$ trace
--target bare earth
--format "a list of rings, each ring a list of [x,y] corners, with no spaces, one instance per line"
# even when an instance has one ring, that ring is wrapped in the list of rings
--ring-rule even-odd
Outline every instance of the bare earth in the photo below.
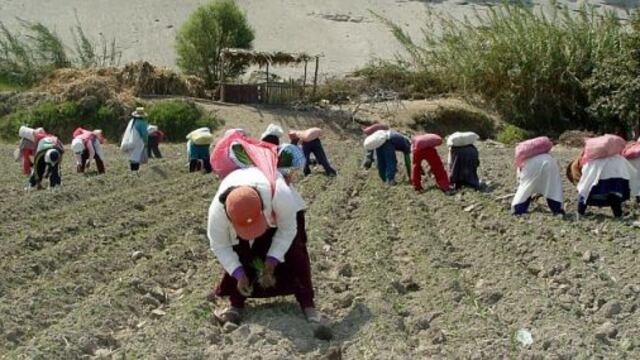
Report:
[[[263,50],[304,51],[313,54],[324,54],[321,64],[321,76],[341,75],[365,64],[374,58],[389,59],[401,50],[386,28],[371,15],[371,10],[396,22],[416,38],[420,38],[420,30],[427,21],[426,7],[461,18],[466,15],[472,15],[475,10],[485,11],[488,6],[501,2],[497,0],[322,0],[238,0],[256,31],[255,49]],[[175,66],[174,40],[177,30],[192,11],[206,0],[115,0],[106,1],[90,0],[0,0],[0,20],[12,26],[16,23],[16,17],[33,21],[39,21],[52,27],[71,44],[70,29],[75,23],[76,12],[86,32],[97,40],[101,33],[109,39],[115,36],[123,51],[123,61],[145,60],[158,65]],[[624,6],[632,8],[639,6],[639,0],[597,0],[589,3],[619,10]],[[301,76],[303,69],[284,68],[275,70],[282,75]],[[579,2],[568,0],[561,0],[557,2],[575,8]],[[549,6],[549,0],[533,0],[535,6]]]
[[[632,226],[640,214],[639,206],[629,204],[625,220],[613,220],[608,211],[596,211],[584,219],[552,217],[541,200],[534,204],[530,215],[517,218],[509,215],[507,196],[515,190],[515,174],[511,164],[513,149],[492,143],[480,143],[481,176],[487,185],[482,192],[464,191],[448,197],[430,185],[424,193],[417,194],[407,185],[404,170],[399,171],[399,186],[383,187],[374,170],[367,172],[359,168],[362,153],[360,136],[334,121],[311,114],[264,108],[206,105],[226,120],[226,127],[242,126],[257,135],[272,120],[293,129],[321,124],[326,130],[323,143],[340,176],[327,179],[319,170],[296,184],[308,204],[307,217],[310,253],[318,306],[334,320],[335,340],[328,342],[315,339],[292,298],[252,302],[240,328],[223,328],[211,321],[212,308],[225,305],[223,300],[211,305],[204,298],[222,273],[206,240],[206,213],[218,182],[211,176],[186,173],[184,144],[162,146],[166,158],[152,161],[137,178],[129,176],[124,159],[114,146],[108,146],[107,174],[101,178],[74,175],[72,158],[64,157],[63,188],[58,192],[43,191],[25,194],[18,166],[11,158],[12,145],[0,145],[0,235],[0,359],[293,359],[367,359],[445,358],[498,359],[640,358],[640,301],[638,229]],[[552,153],[564,164],[576,154],[576,150],[556,147]],[[525,347],[515,337],[520,328],[531,332],[534,344]],[[575,210],[575,189],[564,182],[568,211]]]

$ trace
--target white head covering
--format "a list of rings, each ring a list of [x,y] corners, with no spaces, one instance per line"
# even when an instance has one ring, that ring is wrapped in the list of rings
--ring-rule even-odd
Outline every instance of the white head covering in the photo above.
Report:
[[[149,125],[147,129],[149,133],[150,133],[158,131],[158,126],[156,125]]]
[[[276,137],[280,138],[284,133],[283,129],[278,125],[274,124],[269,124],[269,125],[266,130],[261,136],[261,140],[270,135],[276,136]]]
[[[73,153],[78,154],[82,153],[85,149],[84,143],[82,139],[76,138],[74,138],[71,143],[71,148]]]
[[[60,154],[58,150],[54,149],[47,150],[44,157],[46,163],[53,165],[58,162],[59,162],[60,158]],[[54,157],[56,158],[55,161],[51,159]]]

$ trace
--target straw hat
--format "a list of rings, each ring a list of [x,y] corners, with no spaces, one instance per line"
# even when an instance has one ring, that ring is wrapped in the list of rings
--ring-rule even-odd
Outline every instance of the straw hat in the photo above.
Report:
[[[146,112],[144,111],[144,107],[137,107],[135,111],[130,115],[133,117],[135,117],[142,118],[147,116]]]

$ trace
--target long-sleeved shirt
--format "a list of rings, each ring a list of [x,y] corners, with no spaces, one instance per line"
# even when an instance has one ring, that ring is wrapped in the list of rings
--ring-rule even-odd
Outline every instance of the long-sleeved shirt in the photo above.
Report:
[[[304,201],[296,191],[286,184],[284,177],[278,174],[276,180],[276,187],[273,193],[269,182],[265,175],[256,167],[237,170],[229,174],[221,183],[209,209],[207,234],[210,242],[210,247],[225,270],[231,275],[242,267],[237,254],[233,251],[233,246],[239,243],[236,233],[227,216],[224,206],[219,200],[219,196],[231,186],[251,186],[257,190],[262,200],[263,206],[263,213],[269,226],[277,229],[273,237],[271,246],[267,254],[268,258],[283,262],[285,254],[289,249],[297,232],[296,214],[305,207]]]

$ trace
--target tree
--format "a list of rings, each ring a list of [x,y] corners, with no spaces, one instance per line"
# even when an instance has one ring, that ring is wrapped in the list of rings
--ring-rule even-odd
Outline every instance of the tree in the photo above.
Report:
[[[179,31],[176,39],[177,65],[186,73],[198,76],[204,79],[207,86],[212,87],[220,76],[220,58],[221,50],[225,48],[240,48],[251,49],[254,38],[254,31],[250,26],[245,15],[233,0],[215,0],[200,7],[193,12]],[[239,63],[225,64],[225,77],[236,77],[246,70],[248,63]]]

